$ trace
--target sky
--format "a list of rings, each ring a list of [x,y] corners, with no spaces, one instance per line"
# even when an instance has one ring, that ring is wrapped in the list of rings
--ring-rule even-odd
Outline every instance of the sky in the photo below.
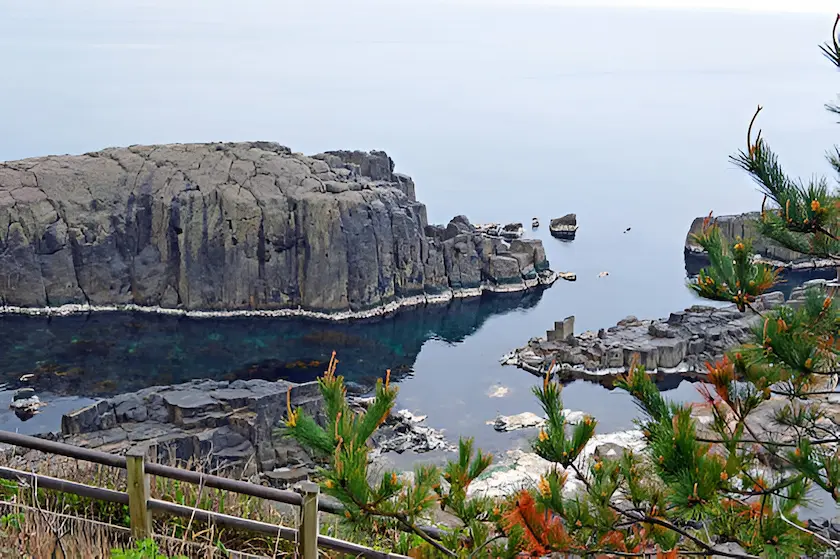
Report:
[[[535,4],[565,6],[586,7],[648,8],[657,9],[690,9],[736,11],[833,14],[840,11],[840,4],[835,0],[517,0],[515,4]],[[466,2],[487,4],[488,3],[500,3],[509,4],[511,0],[462,0]]]

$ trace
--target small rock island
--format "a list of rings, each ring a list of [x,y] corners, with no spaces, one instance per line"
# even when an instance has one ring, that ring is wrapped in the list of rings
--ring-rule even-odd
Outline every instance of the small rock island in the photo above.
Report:
[[[493,292],[519,291],[554,282],[541,240],[506,240],[479,231],[462,215],[444,227],[428,225],[425,205],[416,200],[413,179],[394,171],[394,162],[384,152],[334,151],[307,157],[273,142],[248,142],[135,146],[108,149],[76,156],[50,156],[0,163],[0,311],[37,313],[61,307],[67,312],[102,309],[153,310],[160,312],[298,315],[331,318],[362,318],[412,306]]]

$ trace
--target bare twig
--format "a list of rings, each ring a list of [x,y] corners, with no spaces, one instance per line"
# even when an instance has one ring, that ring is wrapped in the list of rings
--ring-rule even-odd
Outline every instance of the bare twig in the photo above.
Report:
[[[782,511],[778,510],[779,514],[782,520],[793,527],[812,536],[833,548],[834,550],[840,549],[840,544],[822,536],[795,523],[786,518]]]

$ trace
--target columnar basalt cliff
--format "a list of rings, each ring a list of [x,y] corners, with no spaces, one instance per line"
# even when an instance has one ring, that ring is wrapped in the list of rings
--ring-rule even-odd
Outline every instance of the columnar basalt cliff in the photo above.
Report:
[[[777,244],[760,234],[755,222],[760,218],[760,212],[750,212],[737,215],[727,215],[714,217],[724,238],[731,241],[737,238],[744,238],[752,240],[754,250],[761,259],[780,267],[795,270],[801,269],[830,268],[839,264],[833,260],[817,258],[788,249]],[[685,245],[686,267],[690,274],[696,274],[699,269],[707,264],[708,260],[702,249],[693,239],[693,235],[701,232],[706,217],[697,217],[692,223],[686,238]]]
[[[540,241],[519,240],[510,243],[477,232],[465,217],[457,217],[446,227],[428,226],[425,206],[416,200],[412,178],[394,172],[394,162],[383,152],[328,152],[307,158],[273,142],[144,146],[108,149],[79,156],[50,156],[0,164],[0,302],[6,312],[60,306],[172,309],[195,311],[302,313],[344,317],[364,316],[406,305],[494,291],[521,290],[554,281]]]

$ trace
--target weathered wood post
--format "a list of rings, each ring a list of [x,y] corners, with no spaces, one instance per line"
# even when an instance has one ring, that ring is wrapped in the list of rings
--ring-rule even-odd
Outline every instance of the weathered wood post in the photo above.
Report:
[[[135,446],[129,449],[126,455],[127,477],[127,491],[129,498],[129,505],[130,523],[132,535],[135,539],[144,539],[152,536],[152,525],[151,512],[148,508],[147,504],[150,497],[150,486],[149,477],[145,472],[145,460],[147,449]]]
[[[298,557],[302,559],[317,559],[318,551],[319,519],[318,505],[319,487],[317,483],[306,481],[298,483],[303,497],[302,501],[299,534]]]

